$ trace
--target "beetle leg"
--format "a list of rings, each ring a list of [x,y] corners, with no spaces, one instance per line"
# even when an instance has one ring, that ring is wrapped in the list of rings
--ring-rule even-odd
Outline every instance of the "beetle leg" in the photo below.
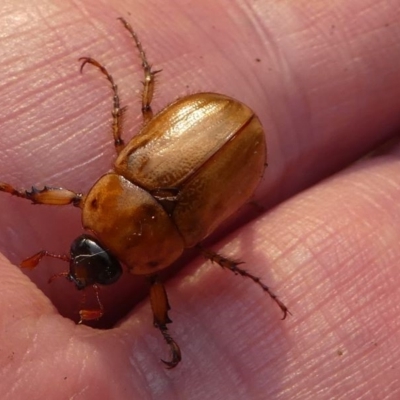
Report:
[[[28,258],[23,260],[20,265],[21,268],[34,269],[44,257],[56,258],[66,262],[70,262],[71,260],[70,256],[66,255],[53,254],[45,250],[39,252]],[[104,313],[104,308],[100,300],[99,293],[99,287],[94,284],[92,286],[95,292],[96,298],[99,308],[97,309],[81,309],[79,312],[80,319],[78,323],[80,324],[84,321],[92,320],[96,320],[102,317]],[[59,277],[63,277],[69,279],[70,273],[66,271],[51,276],[48,281],[49,284]],[[83,305],[86,301],[86,296],[83,291],[81,303]]]
[[[288,314],[292,314],[290,312],[283,302],[278,299],[276,295],[272,292],[270,288],[261,282],[260,278],[253,275],[249,273],[245,270],[237,266],[244,263],[228,259],[210,250],[205,249],[200,246],[197,246],[205,257],[211,261],[216,263],[222,267],[228,269],[234,273],[249,278],[254,282],[260,286],[262,290],[269,294],[269,295],[277,304],[283,312],[283,319],[285,319]]]
[[[104,308],[100,300],[99,294],[99,290],[100,288],[95,284],[93,284],[92,287],[95,292],[97,302],[100,308],[96,309],[81,309],[79,312],[80,319],[78,323],[78,324],[82,324],[84,321],[97,320],[103,316],[104,312]],[[81,304],[83,305],[86,301],[86,296],[83,292]]]
[[[172,357],[170,361],[160,360],[169,368],[174,368],[181,360],[181,352],[179,347],[175,341],[172,338],[169,333],[166,325],[172,322],[168,315],[170,308],[166,292],[163,284],[154,277],[151,282],[150,294],[150,298],[154,319],[154,324],[161,332],[171,351]]]
[[[12,186],[4,182],[0,182],[0,191],[8,193],[14,196],[26,199],[31,200],[33,204],[60,205],[65,205],[72,204],[77,207],[81,207],[83,195],[80,193],[76,193],[67,189],[50,187],[45,186],[44,188],[40,190],[34,187],[32,187],[31,191],[21,190],[16,189]]]
[[[44,250],[43,250],[24,260],[20,264],[21,268],[34,269],[44,257],[49,257],[59,259],[63,261],[70,262],[71,258],[67,255],[62,255],[54,254]],[[102,317],[104,313],[104,308],[100,300],[99,293],[99,287],[93,283],[92,287],[95,292],[96,299],[99,306],[99,309],[86,309],[82,308],[79,312],[80,319],[78,323],[80,325],[83,321],[96,320]],[[56,279],[62,277],[66,278],[70,281],[70,273],[66,271],[59,273],[53,275],[49,278],[48,283],[52,283]],[[82,292],[81,307],[86,301],[86,296],[85,292]]]
[[[137,48],[142,62],[142,66],[144,71],[144,77],[142,97],[142,111],[144,123],[146,123],[153,118],[153,112],[151,106],[151,102],[153,98],[154,93],[155,81],[155,75],[162,70],[153,71],[147,60],[147,58],[141,43],[138,38],[137,34],[133,30],[130,24],[126,20],[122,18],[118,18],[124,26],[130,33],[135,42]]]
[[[98,62],[92,58],[88,57],[82,57],[78,60],[83,62],[82,63],[80,70],[82,74],[83,69],[86,64],[90,64],[94,66],[100,70],[110,83],[113,93],[113,103],[112,116],[113,120],[112,125],[112,129],[114,141],[114,145],[118,155],[125,146],[123,139],[121,138],[123,121],[123,117],[126,107],[120,107],[120,101],[118,91],[118,87],[115,83],[113,77],[109,73],[105,67]]]

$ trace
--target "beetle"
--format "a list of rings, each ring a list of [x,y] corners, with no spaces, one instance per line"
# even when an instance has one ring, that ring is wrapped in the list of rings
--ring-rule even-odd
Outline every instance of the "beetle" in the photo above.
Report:
[[[117,157],[112,170],[100,177],[86,195],[68,189],[46,186],[40,190],[34,187],[30,191],[18,190],[8,183],[0,182],[0,191],[28,200],[35,204],[58,205],[72,205],[82,210],[82,224],[87,233],[78,236],[72,243],[69,255],[54,254],[43,250],[21,262],[22,268],[35,268],[43,257],[50,257],[69,262],[69,270],[52,277],[65,276],[80,291],[90,286],[95,289],[99,309],[80,309],[80,322],[100,318],[104,311],[98,293],[99,285],[114,284],[122,274],[121,264],[125,265],[131,274],[150,277],[150,300],[154,318],[154,325],[159,329],[171,351],[171,359],[163,362],[171,369],[181,361],[181,350],[166,328],[171,321],[168,315],[170,308],[164,286],[157,274],[179,258],[185,249],[196,247],[206,258],[235,273],[251,279],[276,302],[283,312],[283,320],[290,311],[261,280],[238,266],[241,264],[202,247],[199,243],[210,234],[227,218],[249,199],[263,175],[266,159],[266,147],[263,128],[258,118],[250,108],[235,99],[216,93],[197,93],[180,98],[154,115],[151,107],[157,71],[152,70],[140,41],[129,23],[124,18],[118,18],[130,34],[138,50],[144,72],[142,99],[143,128],[126,145],[122,137],[122,123],[125,107],[121,107],[118,89],[112,76],[102,64],[90,57],[80,58],[82,72],[85,65],[89,64],[98,69],[108,81],[113,92],[112,131]]]

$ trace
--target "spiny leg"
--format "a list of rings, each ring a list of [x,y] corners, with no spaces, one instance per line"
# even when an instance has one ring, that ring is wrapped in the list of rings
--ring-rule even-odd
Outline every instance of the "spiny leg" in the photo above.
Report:
[[[40,190],[34,187],[32,187],[31,191],[23,190],[19,190],[8,184],[0,181],[0,191],[8,193],[14,196],[26,199],[31,200],[33,204],[60,205],[65,205],[72,204],[77,207],[82,207],[82,201],[83,195],[80,193],[76,193],[70,190],[59,188],[48,187],[46,186]]]
[[[146,123],[153,118],[153,112],[151,106],[151,102],[154,94],[155,80],[155,75],[162,70],[153,71],[147,60],[147,58],[141,43],[138,38],[137,34],[133,30],[130,24],[126,20],[122,18],[118,18],[124,26],[130,33],[135,42],[137,48],[142,62],[142,66],[144,71],[144,77],[142,97],[142,111],[144,123]]]
[[[113,77],[109,73],[105,67],[98,62],[92,58],[88,57],[83,57],[78,60],[83,62],[82,63],[80,70],[82,74],[83,69],[86,64],[90,64],[94,66],[100,70],[110,83],[113,93],[113,103],[112,116],[113,120],[112,125],[112,129],[114,141],[114,145],[118,155],[124,147],[124,142],[121,137],[122,133],[123,117],[126,107],[120,107],[120,101],[118,91],[118,87],[115,83]]]
[[[97,303],[98,303],[99,308],[93,309],[89,309],[81,308],[79,312],[80,319],[78,323],[78,324],[82,324],[85,321],[97,320],[101,318],[104,314],[104,308],[102,303],[100,300],[99,291],[100,289],[98,285],[94,284],[92,285],[91,285],[95,293]],[[83,292],[81,303],[82,308],[86,301],[86,296]]]
[[[166,325],[172,322],[167,314],[170,308],[166,292],[162,283],[157,280],[157,278],[151,278],[150,298],[154,319],[154,325],[159,329],[170,348],[172,356],[171,361],[160,360],[169,368],[175,368],[181,360],[181,352],[179,347],[175,341],[172,338],[169,333]]]
[[[45,250],[42,250],[32,256],[28,258],[23,260],[20,265],[21,268],[27,269],[31,270],[37,267],[41,260],[45,257],[53,258],[61,260],[65,262],[71,263],[71,257],[67,255],[63,254],[57,254],[51,253]],[[95,293],[96,298],[99,308],[93,309],[89,309],[81,308],[79,312],[80,319],[78,323],[81,324],[83,321],[96,320],[102,317],[104,313],[104,308],[100,300],[99,293],[99,287],[95,284],[91,285]],[[65,278],[71,282],[75,281],[74,280],[70,271],[65,271],[53,275],[49,278],[48,283],[52,283],[56,279],[61,277]],[[86,296],[84,292],[82,292],[81,307],[86,301]],[[85,289],[85,287],[77,287],[79,289]]]
[[[273,292],[266,285],[261,282],[260,278],[257,277],[249,273],[245,270],[237,266],[244,263],[243,262],[239,262],[225,258],[218,254],[210,250],[205,249],[200,246],[197,246],[204,256],[212,262],[214,262],[221,266],[221,267],[229,270],[236,274],[249,278],[254,282],[260,286],[262,290],[269,294],[269,295],[277,304],[283,312],[283,316],[282,320],[286,318],[287,314],[291,314],[290,312],[283,302],[281,302]]]

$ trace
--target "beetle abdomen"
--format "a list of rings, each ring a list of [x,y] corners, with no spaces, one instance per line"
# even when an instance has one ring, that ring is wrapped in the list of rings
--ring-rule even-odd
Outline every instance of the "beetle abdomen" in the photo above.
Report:
[[[253,116],[253,112],[246,106],[235,100],[223,95],[212,93],[198,93],[178,100],[168,106],[155,116],[127,146],[120,154],[115,163],[115,171],[129,180],[150,191],[165,188],[179,188],[228,142],[232,139]]]
[[[172,213],[172,217],[185,242],[185,247],[191,247],[211,233],[219,224],[236,210],[250,197],[262,176],[265,165],[265,140],[261,123],[250,108],[235,100],[223,95],[212,93],[198,93],[178,100],[167,107],[151,120],[120,154],[115,163],[116,172],[153,194],[160,194],[166,189],[165,194],[169,195],[168,189],[175,189],[177,196]]]
[[[246,202],[253,193],[261,178],[265,167],[265,141],[262,127],[257,117],[253,115],[243,127],[215,154],[187,181],[179,194],[177,203],[173,213],[173,218],[185,242],[185,247],[192,247],[210,234],[227,218]]]

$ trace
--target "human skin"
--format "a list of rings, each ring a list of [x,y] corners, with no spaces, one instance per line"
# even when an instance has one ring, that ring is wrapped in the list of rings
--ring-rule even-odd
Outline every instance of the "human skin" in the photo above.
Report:
[[[223,226],[209,245],[217,252],[247,262],[243,266],[271,286],[293,313],[283,322],[278,308],[255,284],[210,264],[194,253],[166,283],[172,309],[170,331],[182,349],[183,360],[176,369],[166,370],[159,359],[168,357],[168,350],[159,332],[152,325],[151,310],[143,281],[126,273],[116,286],[100,290],[110,330],[99,330],[71,321],[77,316],[81,294],[62,278],[48,285],[47,279],[68,266],[56,260],[45,261],[34,271],[23,274],[17,263],[43,248],[56,253],[66,253],[73,238],[81,234],[80,210],[70,207],[31,206],[29,202],[0,193],[0,324],[0,391],[3,399],[312,399],[386,399],[399,397],[400,323],[398,318],[400,239],[400,149],[397,139],[400,127],[400,11],[397,1],[335,0],[326,5],[318,0],[233,2],[229,1],[154,1],[74,2],[49,0],[0,2],[1,43],[0,179],[21,188],[46,185],[60,186],[85,193],[110,166],[115,156],[110,131],[111,94],[104,77],[88,65],[80,76],[78,57],[91,56],[108,66],[119,86],[123,104],[128,106],[123,137],[129,138],[140,129],[140,80],[144,79],[133,43],[116,18],[123,15],[136,29],[155,69],[161,69],[153,107],[156,111],[178,97],[198,91],[215,91],[235,97],[253,108],[263,124],[268,142],[268,167],[250,206],[232,219],[235,232]]]

